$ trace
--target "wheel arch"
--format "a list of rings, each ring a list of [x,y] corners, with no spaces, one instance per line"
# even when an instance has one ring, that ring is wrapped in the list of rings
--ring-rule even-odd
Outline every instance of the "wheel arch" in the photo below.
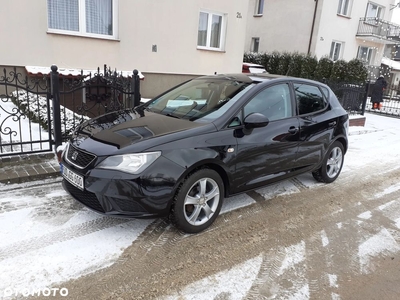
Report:
[[[176,194],[185,179],[189,177],[192,174],[196,172],[201,169],[209,169],[213,170],[218,173],[222,180],[224,185],[224,197],[225,197],[229,196],[230,192],[230,183],[229,176],[226,170],[222,166],[215,162],[206,161],[197,164],[186,170],[186,171],[177,182],[177,183],[174,194]]]
[[[346,154],[348,147],[348,141],[343,137],[339,137],[333,142],[337,141],[340,142],[343,146],[344,150],[344,154]]]

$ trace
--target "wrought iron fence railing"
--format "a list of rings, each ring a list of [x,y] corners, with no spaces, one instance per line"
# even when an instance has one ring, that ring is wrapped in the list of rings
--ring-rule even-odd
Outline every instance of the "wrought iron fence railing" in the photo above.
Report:
[[[59,74],[57,66],[52,66],[50,74],[43,74],[39,77],[29,77],[13,68],[7,71],[5,67],[0,75],[0,156],[33,153],[53,150],[65,140],[79,123],[85,120],[108,112],[136,106],[140,103],[140,78],[137,70],[124,74],[113,71],[105,66],[102,73],[98,67],[96,72],[71,76],[63,76]]]

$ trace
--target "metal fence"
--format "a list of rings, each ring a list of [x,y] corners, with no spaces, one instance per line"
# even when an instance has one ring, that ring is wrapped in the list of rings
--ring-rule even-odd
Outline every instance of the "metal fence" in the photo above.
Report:
[[[324,83],[328,85],[335,94],[344,109],[350,114],[357,114],[364,115],[365,110],[368,96],[368,91],[370,87],[370,83],[366,82],[361,84],[352,84],[344,82],[329,82],[325,80]]]
[[[50,120],[51,116],[50,105],[51,107],[50,92],[50,82],[45,78],[29,78],[18,72],[16,68],[11,69],[8,73],[5,68],[0,76],[0,156],[24,153],[34,153],[52,150],[53,139],[51,134],[52,130],[52,123],[48,122],[45,126],[46,132],[42,131],[38,122],[39,119]],[[37,108],[43,107],[42,110]]]
[[[379,109],[372,109],[372,104],[369,97],[366,106],[366,111],[384,115],[386,115],[394,117],[400,117],[400,86],[398,85],[390,85],[384,90],[383,97],[382,108],[378,110]],[[372,83],[371,86],[370,91],[372,88]]]
[[[101,115],[105,113],[135,106],[140,103],[140,79],[137,70],[126,74],[113,71],[105,66],[102,72],[99,67],[96,72],[86,74],[82,71],[80,75],[74,76],[69,75],[65,76],[59,74],[57,66],[52,66],[50,74],[45,74],[39,77],[29,77],[19,72],[14,68],[10,71],[4,69],[0,77],[0,156],[7,156],[41,152],[54,150],[60,144],[67,139],[77,125],[87,119]]]

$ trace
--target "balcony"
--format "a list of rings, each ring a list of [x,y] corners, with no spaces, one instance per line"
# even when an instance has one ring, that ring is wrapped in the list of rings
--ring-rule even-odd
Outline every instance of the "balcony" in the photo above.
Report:
[[[359,22],[358,30],[356,36],[358,38],[365,40],[371,41],[382,44],[400,44],[400,25],[384,20],[377,18],[361,18]]]

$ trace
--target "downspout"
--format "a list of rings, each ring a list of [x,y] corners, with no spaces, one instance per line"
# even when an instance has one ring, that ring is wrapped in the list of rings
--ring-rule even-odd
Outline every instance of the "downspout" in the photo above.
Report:
[[[315,22],[317,9],[318,5],[318,0],[314,0],[315,2],[315,6],[313,18],[311,30],[309,43],[308,50],[308,55],[310,55],[312,40],[314,29]]]

